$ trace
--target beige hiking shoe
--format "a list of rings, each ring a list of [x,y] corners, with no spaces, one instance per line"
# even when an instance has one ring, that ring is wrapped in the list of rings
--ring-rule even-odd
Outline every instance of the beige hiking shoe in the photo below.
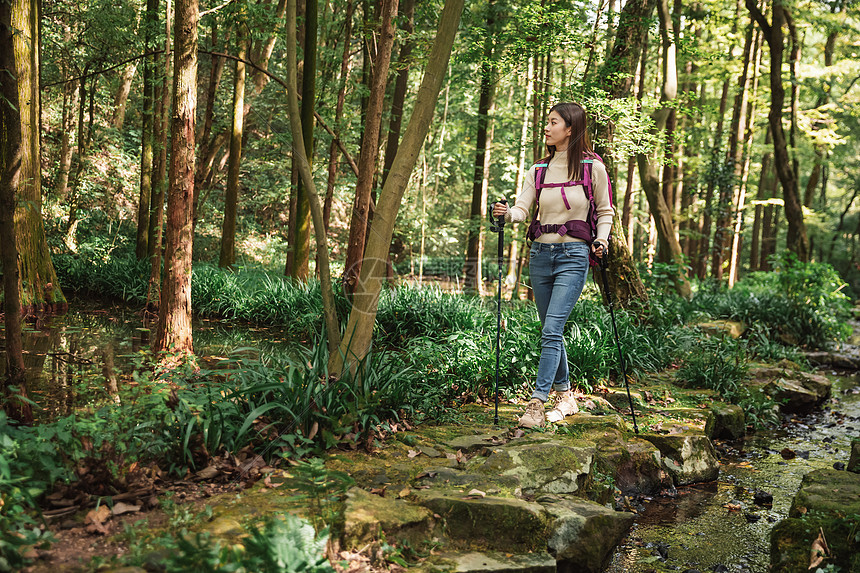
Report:
[[[519,420],[519,425],[528,428],[541,427],[545,424],[545,419],[544,404],[540,399],[534,398],[527,404],[525,412]]]
[[[569,390],[558,394],[558,400],[553,409],[548,412],[546,416],[547,421],[555,423],[559,422],[567,416],[575,414],[579,411],[578,405],[572,391]]]

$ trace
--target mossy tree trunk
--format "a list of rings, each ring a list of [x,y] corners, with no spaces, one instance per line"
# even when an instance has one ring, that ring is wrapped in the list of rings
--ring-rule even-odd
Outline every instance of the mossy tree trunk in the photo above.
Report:
[[[17,245],[14,220],[16,193],[20,181],[22,153],[18,89],[16,77],[15,51],[13,47],[12,8],[10,1],[2,0],[0,4],[0,271],[3,277],[3,291],[5,335],[5,376],[0,379],[0,397],[5,411],[10,418],[24,424],[32,424],[33,416],[27,397],[22,338],[22,315]]]
[[[39,73],[40,68],[39,55],[39,2],[35,0],[12,0],[11,16],[13,31],[14,56],[17,75],[20,120],[21,126],[21,149],[20,178],[17,190],[17,202],[14,216],[20,269],[21,303],[26,312],[63,312],[68,306],[57,279],[46,240],[41,210],[40,120]]]

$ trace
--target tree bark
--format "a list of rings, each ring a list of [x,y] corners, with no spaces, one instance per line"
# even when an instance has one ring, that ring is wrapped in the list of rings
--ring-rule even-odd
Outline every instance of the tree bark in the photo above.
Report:
[[[318,0],[306,0],[304,51],[304,65],[302,75],[302,90],[301,119],[305,152],[310,170],[313,163],[313,142],[316,66],[316,55],[318,28]],[[291,274],[292,278],[302,281],[307,280],[309,272],[310,234],[311,217],[310,200],[304,179],[300,177],[296,189],[296,207],[294,228],[293,255]]]
[[[239,59],[235,61],[232,125],[227,183],[225,194],[224,217],[223,221],[219,261],[218,265],[222,268],[232,268],[235,264],[236,257],[235,248],[235,239],[242,151],[246,70],[244,59],[247,53],[247,33],[244,22],[238,22],[237,45]]]
[[[192,217],[195,165],[195,120],[197,100],[197,64],[199,8],[197,0],[176,0],[174,31],[176,46],[174,54],[173,109],[171,128],[170,180],[168,195],[168,213],[166,230],[165,273],[161,294],[158,326],[153,348],[155,352],[164,351],[180,354],[193,353],[193,343],[191,323]]]
[[[777,174],[782,187],[786,219],[788,223],[787,238],[787,247],[800,261],[805,262],[809,260],[809,242],[803,217],[802,206],[800,202],[796,169],[793,162],[789,156],[786,138],[782,123],[782,112],[785,99],[785,92],[782,80],[782,67],[784,48],[783,26],[786,20],[786,7],[777,1],[772,8],[772,23],[768,23],[765,17],[757,7],[755,0],[746,0],[746,6],[760,27],[770,50],[770,71],[771,105],[768,117],[773,134],[774,157]]]
[[[55,187],[55,196],[62,199],[67,195],[72,158],[71,136],[74,123],[73,119],[78,100],[78,94],[77,83],[70,78],[69,67],[66,62],[62,62],[61,66],[63,82],[63,104],[61,124],[61,140],[58,175]],[[64,42],[71,43],[71,26],[65,22],[64,27]]]
[[[402,10],[403,32],[407,37],[400,49],[398,57],[398,72],[395,82],[394,92],[392,96],[391,111],[383,167],[382,185],[384,183],[398,148],[402,124],[403,109],[408,88],[408,79],[414,44],[412,35],[414,31],[414,16],[416,0],[405,0],[400,6]]]
[[[708,259],[711,230],[713,218],[713,201],[714,193],[720,174],[723,162],[719,155],[722,144],[724,121],[728,98],[730,80],[725,79],[722,86],[717,122],[714,134],[714,138],[709,161],[709,172],[707,178],[704,212],[699,240],[697,262],[697,275],[700,280],[704,280],[707,275]]]
[[[489,0],[487,4],[487,31],[480,68],[481,72],[480,93],[477,114],[476,143],[473,173],[473,185],[467,233],[467,245],[463,272],[464,276],[464,292],[480,295],[482,290],[483,228],[486,215],[489,181],[492,112],[494,105],[496,86],[496,74],[493,63],[494,57],[494,33],[496,17],[494,0]]]
[[[18,108],[21,121],[21,156],[19,182],[17,189],[17,201],[14,215],[21,287],[20,296],[25,312],[62,312],[68,307],[56,276],[46,239],[41,210],[42,203],[40,154],[41,150],[40,125],[41,114],[39,89],[40,79],[40,41],[39,2],[35,0],[12,0],[12,18],[14,57],[17,74]]]
[[[22,138],[18,88],[16,78],[16,55],[13,43],[12,12],[12,2],[2,1],[0,5],[0,120],[0,204],[0,268],[3,278],[3,301],[5,336],[5,378],[0,379],[0,399],[9,418],[22,424],[29,425],[33,423],[33,414],[27,397],[26,372],[23,355],[21,289],[14,216],[16,209],[16,195],[20,180],[22,157]]]
[[[288,103],[292,138],[294,143],[293,148],[294,163],[297,167],[306,186],[311,212],[313,219],[318,256],[318,260],[327,343],[330,358],[338,354],[338,348],[341,343],[340,334],[340,327],[336,312],[329,262],[329,255],[326,232],[324,228],[322,207],[319,200],[304,143],[302,119],[300,114],[297,91],[298,85],[296,66],[296,13],[295,0],[287,0],[287,41]]]
[[[335,115],[335,134],[330,145],[327,184],[323,213],[324,227],[328,233],[335,184],[336,182],[339,159],[338,148],[335,139],[339,138],[341,131],[340,127],[343,115],[349,73],[351,68],[350,47],[350,42],[352,34],[352,21],[354,13],[354,0],[347,0],[347,4],[343,37],[343,46],[339,79],[339,87]]]
[[[155,80],[156,55],[151,55],[144,58],[141,139],[140,190],[138,209],[136,244],[136,257],[141,260],[149,255],[149,222],[151,202],[153,157],[153,128],[154,124]],[[147,0],[144,21],[144,35],[145,39],[144,48],[148,51],[155,49],[154,39],[158,18],[158,8],[159,0]]]
[[[169,184],[167,173],[167,150],[169,143],[168,133],[171,128],[169,121],[171,106],[171,77],[173,73],[173,59],[171,55],[171,29],[172,7],[171,0],[166,0],[165,25],[164,74],[160,85],[155,88],[157,107],[154,115],[153,146],[155,153],[153,163],[152,190],[150,206],[148,245],[148,254],[151,264],[146,307],[152,312],[159,307],[160,301],[162,270],[162,258],[165,192]]]
[[[353,365],[363,359],[370,350],[379,294],[387,273],[388,256],[394,225],[403,194],[428,131],[446,72],[465,0],[446,0],[440,17],[439,24],[407,128],[385,185],[381,191],[365,255],[365,261],[353,300],[353,306],[340,350],[329,357],[329,372],[336,375],[343,372],[345,365]]]
[[[343,282],[345,290],[349,293],[355,293],[362,266],[368,229],[367,225],[370,209],[370,199],[377,162],[379,137],[387,78],[394,39],[394,18],[397,12],[398,0],[383,0],[378,44],[374,65],[359,161],[359,174],[353,206]]]
[[[682,249],[675,233],[672,209],[665,199],[655,165],[656,160],[640,153],[636,155],[642,188],[648,199],[650,211],[654,219],[661,248],[669,250],[669,259],[676,265],[677,271],[673,278],[676,290],[682,297],[689,298],[692,293],[691,287],[685,275]],[[670,20],[667,0],[658,0],[657,5],[663,51],[663,81],[661,97],[661,105],[652,115],[655,125],[655,131],[665,130],[671,115],[671,103],[677,95],[677,71],[675,57],[675,41],[669,30]]]
[[[626,98],[630,93],[639,63],[639,58],[646,41],[649,24],[656,4],[656,0],[628,0],[620,12],[618,26],[612,53],[601,68],[597,76],[600,80],[601,87],[613,98]],[[648,298],[647,293],[628,249],[620,214],[616,211],[610,238],[610,253],[608,275],[614,299],[623,307],[646,302]],[[608,140],[610,136],[609,126],[598,126],[603,140]],[[607,170],[611,174],[615,169],[611,157],[606,156]]]
[[[217,92],[223,72],[225,58],[212,55],[211,59],[209,80],[207,86],[205,111],[204,111],[202,132],[199,138],[198,159],[196,168],[193,207],[194,211],[193,218],[195,227],[198,219],[198,209],[200,201],[200,194],[203,189],[206,180],[211,170],[214,158],[223,141],[219,143],[220,136],[226,139],[226,132],[219,132],[213,139],[211,134],[214,117],[214,110]],[[212,25],[211,40],[212,52],[219,48],[218,28],[218,22],[216,18]]]
[[[127,65],[124,69],[114,102],[114,108],[113,125],[116,130],[121,131],[124,125],[126,110],[126,106],[132,83],[134,77],[137,69],[137,61],[135,60]]]

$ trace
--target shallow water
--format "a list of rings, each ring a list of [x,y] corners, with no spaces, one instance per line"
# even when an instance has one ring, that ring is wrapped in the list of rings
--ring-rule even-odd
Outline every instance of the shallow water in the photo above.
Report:
[[[679,489],[677,498],[656,498],[646,504],[627,538],[617,549],[606,571],[612,573],[642,573],[650,571],[682,571],[693,568],[706,572],[721,564],[729,571],[764,573],[769,569],[769,533],[775,523],[787,516],[791,503],[804,475],[813,469],[830,468],[837,462],[848,463],[851,439],[860,435],[860,375],[840,376],[832,372],[821,372],[834,380],[833,397],[822,411],[786,421],[781,428],[756,434],[734,444],[723,444],[722,465],[719,482]],[[759,489],[773,494],[772,508],[755,505],[753,496]],[[785,447],[796,453],[795,458],[786,461],[780,453]]]
[[[82,300],[72,300],[68,314],[47,316],[26,324],[23,333],[28,394],[36,404],[33,411],[37,421],[47,421],[55,417],[67,414],[93,400],[104,399],[107,375],[106,364],[111,364],[114,374],[129,373],[141,362],[149,347],[148,335],[154,336],[154,331],[141,330],[145,325],[141,313],[121,305],[106,306]],[[195,353],[205,367],[239,350],[245,356],[295,352],[301,342],[287,337],[282,329],[275,327],[258,327],[219,320],[195,319],[192,324]],[[6,348],[0,321],[0,353]],[[5,361],[0,360],[0,376],[5,368]]]

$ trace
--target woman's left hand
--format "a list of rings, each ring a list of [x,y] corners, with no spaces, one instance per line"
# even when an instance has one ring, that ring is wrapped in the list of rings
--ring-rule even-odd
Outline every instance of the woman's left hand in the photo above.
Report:
[[[591,247],[593,254],[598,258],[602,258],[606,250],[603,242],[595,240],[592,244]]]

